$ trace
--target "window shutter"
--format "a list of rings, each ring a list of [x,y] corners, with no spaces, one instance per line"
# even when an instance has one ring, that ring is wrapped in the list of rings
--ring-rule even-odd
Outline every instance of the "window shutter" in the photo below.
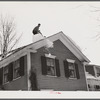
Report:
[[[76,75],[77,79],[80,79],[79,71],[78,66],[78,64],[75,63]]]
[[[0,85],[4,84],[3,83],[3,68],[4,67],[0,68]]]
[[[60,72],[59,61],[58,59],[55,59],[56,70],[56,74],[59,78],[60,76]]]
[[[42,72],[43,75],[47,75],[47,70],[46,57],[45,56],[41,56],[41,60]]]
[[[69,78],[69,72],[68,63],[65,59],[64,61],[64,65],[65,77]]]
[[[13,79],[13,63],[10,63],[8,66],[8,81],[12,81]]]
[[[20,76],[24,76],[24,68],[25,64],[24,60],[24,56],[20,58]]]

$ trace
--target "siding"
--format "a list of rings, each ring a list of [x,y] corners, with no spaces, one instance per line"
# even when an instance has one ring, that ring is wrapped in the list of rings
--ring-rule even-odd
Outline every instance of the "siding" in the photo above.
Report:
[[[27,56],[25,56],[25,75],[20,78],[14,80],[8,83],[6,83],[3,85],[5,90],[27,90],[28,89],[27,86]]]
[[[31,55],[31,59],[32,67],[34,67],[36,72],[37,78],[38,84],[37,82],[38,88],[39,89],[52,89],[60,91],[70,91],[83,90],[87,90],[85,76],[85,74],[83,66],[81,63],[69,49],[65,47],[61,41],[59,40],[58,40],[54,42],[54,46],[53,50],[52,47],[50,50],[51,54],[56,56],[57,58],[58,59],[59,59],[60,72],[61,76],[59,77],[47,77],[49,76],[42,75],[41,62],[41,56],[42,56],[46,53],[48,52],[43,48],[43,47],[39,49],[38,48],[38,52],[34,54],[32,52]],[[64,68],[63,60],[67,59],[65,58],[76,60],[76,64],[77,63],[79,67],[78,67],[79,69],[80,79],[68,79],[65,77]]]

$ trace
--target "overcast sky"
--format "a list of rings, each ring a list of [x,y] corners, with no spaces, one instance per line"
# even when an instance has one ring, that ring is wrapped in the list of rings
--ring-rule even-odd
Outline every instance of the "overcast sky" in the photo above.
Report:
[[[86,56],[91,60],[91,63],[95,64],[100,65],[100,40],[98,39],[97,39],[96,35],[100,33],[100,23],[99,19],[100,15],[100,11],[96,11],[99,9],[100,9],[100,2],[42,2],[35,2],[37,1],[30,2],[26,1],[22,2],[1,2],[0,0],[0,14],[4,15],[2,16],[7,16],[14,17],[16,25],[16,29],[19,36],[22,32],[23,34],[23,35],[20,42],[17,46],[17,47],[29,44],[30,43],[32,43],[32,37],[33,37],[32,33],[32,29],[39,23],[41,23],[41,25],[40,29],[44,36],[49,36],[58,33],[58,32],[63,31],[65,35],[66,35],[73,39],[76,43],[81,49]]]

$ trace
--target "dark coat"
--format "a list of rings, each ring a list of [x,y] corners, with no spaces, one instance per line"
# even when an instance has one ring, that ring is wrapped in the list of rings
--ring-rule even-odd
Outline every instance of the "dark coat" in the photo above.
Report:
[[[39,26],[36,26],[33,30],[32,32],[35,36],[36,33],[37,35],[39,31]]]

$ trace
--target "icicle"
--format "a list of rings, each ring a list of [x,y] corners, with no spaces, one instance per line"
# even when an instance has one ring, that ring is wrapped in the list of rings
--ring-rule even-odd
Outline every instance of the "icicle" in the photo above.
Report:
[[[48,55],[50,58],[51,54],[51,53],[49,53]]]

